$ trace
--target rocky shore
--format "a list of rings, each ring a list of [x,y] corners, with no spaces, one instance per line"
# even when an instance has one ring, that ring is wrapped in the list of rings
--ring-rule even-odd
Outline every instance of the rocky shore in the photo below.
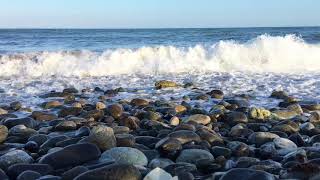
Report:
[[[279,100],[278,106],[270,108],[254,106],[250,103],[251,97],[245,94],[227,96],[220,90],[204,91],[196,87],[191,83],[180,84],[170,81],[157,81],[154,87],[154,91],[165,91],[169,93],[176,88],[185,88],[190,90],[190,94],[178,99],[173,92],[170,100],[135,97],[129,100],[113,98],[119,93],[127,92],[124,88],[110,89],[102,89],[98,87],[91,89],[82,89],[68,88],[60,92],[52,91],[41,95],[43,102],[34,111],[20,102],[15,102],[0,105],[0,180],[73,180],[168,180],[172,179],[187,180],[197,179],[206,180],[240,180],[249,179],[262,180],[285,179],[320,179],[320,104],[295,98],[283,91],[273,91],[269,98]]]

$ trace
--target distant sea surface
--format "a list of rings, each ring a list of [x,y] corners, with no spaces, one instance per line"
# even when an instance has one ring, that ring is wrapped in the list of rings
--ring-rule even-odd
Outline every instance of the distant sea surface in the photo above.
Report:
[[[228,95],[246,93],[256,98],[255,105],[267,107],[278,103],[266,99],[274,89],[283,90],[301,99],[316,101],[320,101],[320,27],[292,27],[288,28],[230,28],[208,29],[0,29],[0,104],[16,100],[20,101],[31,106],[45,101],[37,96],[51,90],[59,91],[67,87],[88,88],[100,87],[104,89],[122,87],[132,90],[125,93],[120,93],[118,98],[146,97],[150,99],[169,98],[165,93],[157,96],[149,95],[156,92],[153,87],[155,81],[161,79],[169,79],[180,83],[192,82],[202,89],[221,89]],[[176,89],[176,96],[183,96],[190,92],[186,89]]]

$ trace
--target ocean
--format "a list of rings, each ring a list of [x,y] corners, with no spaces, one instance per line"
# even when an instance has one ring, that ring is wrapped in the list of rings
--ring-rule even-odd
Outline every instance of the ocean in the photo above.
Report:
[[[150,99],[166,99],[174,97],[179,98],[190,93],[189,89],[181,88],[170,90],[170,97],[166,91],[159,91],[154,89],[154,82],[158,80],[171,80],[180,83],[193,82],[200,90],[222,89],[226,95],[246,94],[253,97],[252,105],[266,107],[274,107],[279,101],[268,98],[273,90],[283,90],[294,96],[305,100],[320,101],[320,27],[291,27],[289,28],[233,28],[199,29],[0,29],[0,104],[16,101],[22,102],[25,106],[36,107],[45,100],[38,96],[49,91],[60,91],[68,87],[74,87],[79,89],[100,87],[104,90],[121,87],[126,88],[126,92],[119,93],[115,98],[129,100],[135,97],[144,97]]]

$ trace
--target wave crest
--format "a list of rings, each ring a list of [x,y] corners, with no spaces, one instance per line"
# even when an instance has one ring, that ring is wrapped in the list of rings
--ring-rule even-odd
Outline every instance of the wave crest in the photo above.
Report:
[[[25,53],[0,56],[0,76],[4,77],[13,76],[29,76],[33,77],[42,76],[99,76],[140,73],[145,74],[209,72],[231,72],[235,71],[259,73],[262,72],[287,73],[293,73],[316,72],[320,70],[320,44],[308,44],[300,38],[294,35],[276,36],[263,35],[245,43],[241,43],[234,41],[221,41],[206,48],[201,45],[185,48],[180,48],[172,46],[144,47],[137,49],[123,49],[107,50],[102,53],[99,53],[85,50],[81,51],[68,51]]]

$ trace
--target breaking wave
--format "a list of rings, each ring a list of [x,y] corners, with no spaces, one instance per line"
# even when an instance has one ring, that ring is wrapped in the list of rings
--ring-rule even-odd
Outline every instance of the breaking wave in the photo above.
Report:
[[[200,45],[184,48],[180,48],[172,46],[144,47],[136,49],[121,49],[107,50],[101,53],[84,50],[80,51],[65,51],[24,53],[16,54],[4,54],[0,56],[0,76],[4,77],[17,76],[29,76],[33,77],[44,76],[101,76],[138,73],[145,74],[179,73],[214,72],[235,72],[233,71],[260,73],[264,72],[285,73],[294,73],[319,72],[320,68],[320,44],[309,44],[299,37],[293,35],[277,36],[262,35],[245,43],[241,43],[234,41],[221,41],[216,43],[209,47]]]

